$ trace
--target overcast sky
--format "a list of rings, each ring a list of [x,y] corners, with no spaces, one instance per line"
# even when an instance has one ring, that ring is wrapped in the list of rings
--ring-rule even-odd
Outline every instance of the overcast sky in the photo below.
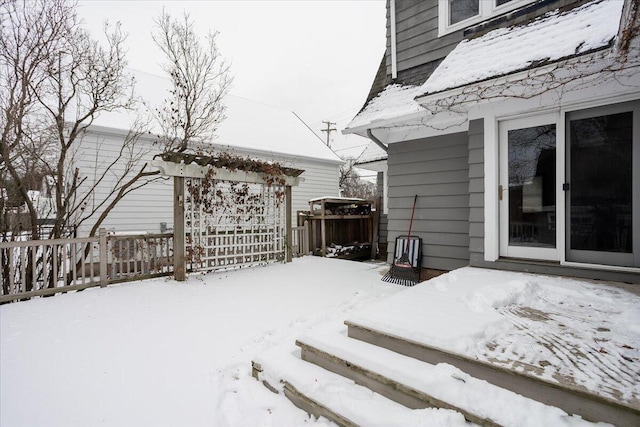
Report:
[[[79,10],[80,16],[92,30],[101,31],[102,21],[119,22],[128,34],[129,64],[133,68],[152,73],[162,75],[160,54],[151,37],[154,18],[159,15],[164,7],[172,16],[180,17],[185,10],[192,16],[197,30],[204,36],[209,31],[219,31],[218,46],[223,56],[230,62],[234,81],[231,94],[289,109],[297,114],[325,139],[325,133],[320,132],[323,120],[337,122],[340,131],[362,107],[385,50],[385,0],[325,0],[321,1],[303,0],[275,1],[268,0],[204,1],[191,1],[81,0]],[[335,140],[332,146],[340,155],[358,153],[368,141],[352,136],[347,138],[334,134]]]

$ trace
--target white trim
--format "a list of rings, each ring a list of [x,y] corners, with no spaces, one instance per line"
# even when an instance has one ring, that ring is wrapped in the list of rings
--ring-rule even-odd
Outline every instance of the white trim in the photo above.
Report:
[[[389,194],[388,187],[389,189],[388,182],[388,167],[385,161],[385,166],[383,172],[382,170],[383,176],[383,214],[387,214],[388,216],[389,210]]]
[[[565,218],[566,212],[566,195],[563,186],[567,179],[566,162],[566,119],[565,112],[559,109],[557,113],[556,134],[556,233],[556,245],[561,265],[566,261],[566,222]]]
[[[391,61],[391,75],[394,81],[397,77],[397,46],[396,23],[396,15],[395,0],[390,0],[390,27]]]
[[[484,221],[484,257],[485,261],[494,262],[499,258],[498,232],[499,228],[498,205],[498,143],[496,135],[497,123],[496,117],[491,115],[484,118],[484,174],[485,178],[484,199],[484,208],[485,212]]]
[[[495,1],[479,0],[479,13],[475,16],[451,25],[448,23],[449,13],[449,0],[438,0],[438,37],[460,30],[489,19],[516,9],[527,4],[532,3],[537,0],[514,0],[502,6],[495,6]]]

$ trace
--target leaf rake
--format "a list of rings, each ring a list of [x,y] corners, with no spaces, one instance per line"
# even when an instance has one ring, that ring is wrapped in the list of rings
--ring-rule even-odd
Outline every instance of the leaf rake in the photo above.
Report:
[[[411,232],[417,199],[417,194],[414,199],[408,233],[406,237],[406,241],[403,246],[403,252],[399,258],[396,258],[396,253],[399,241],[402,245],[403,236],[396,237],[396,246],[394,249],[394,261],[390,269],[382,278],[383,281],[406,286],[413,286],[419,282],[421,259],[421,245],[422,243],[420,238],[411,238]],[[410,251],[411,243],[418,241],[418,247],[413,249],[412,257],[417,265],[414,266],[410,258]]]

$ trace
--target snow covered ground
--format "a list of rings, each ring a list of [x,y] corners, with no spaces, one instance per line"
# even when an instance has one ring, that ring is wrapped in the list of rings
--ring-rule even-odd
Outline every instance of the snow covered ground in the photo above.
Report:
[[[0,426],[280,426],[331,425],[327,420],[310,418],[281,395],[273,394],[251,377],[251,361],[264,352],[289,346],[294,353],[296,338],[350,318],[392,328],[395,333],[438,342],[442,347],[512,364],[513,360],[537,366],[551,378],[555,374],[547,368],[571,363],[572,356],[551,351],[565,348],[567,343],[588,354],[579,363],[593,356],[613,367],[612,358],[630,359],[629,369],[637,372],[640,342],[640,297],[618,289],[571,280],[466,268],[409,289],[379,280],[384,268],[378,265],[306,256],[286,264],[190,277],[186,283],[157,279],[0,306]],[[615,382],[603,383],[599,372],[584,368],[576,380],[581,386],[606,388]],[[622,400],[635,401],[638,390],[637,376],[620,382]],[[439,323],[427,318],[420,326],[410,322],[410,307],[420,307],[420,312],[438,316]],[[461,425],[457,417],[440,419],[442,425]],[[539,353],[536,341],[542,340],[549,353]],[[517,332],[530,331],[523,339]],[[427,418],[434,411],[422,411]]]
[[[273,394],[251,376],[251,358],[276,345],[289,342],[293,349],[295,340],[304,331],[331,320],[341,322],[351,310],[361,308],[381,298],[407,290],[402,287],[381,282],[380,265],[305,257],[285,265],[279,264],[224,273],[191,276],[186,283],[157,279],[98,288],[76,293],[0,306],[0,425],[4,427],[23,426],[278,426],[329,425],[328,421],[311,419],[282,396]]]

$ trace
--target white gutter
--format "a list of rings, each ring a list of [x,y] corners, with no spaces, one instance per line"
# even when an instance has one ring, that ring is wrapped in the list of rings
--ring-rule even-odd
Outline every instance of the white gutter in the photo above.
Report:
[[[390,43],[391,51],[391,74],[392,80],[397,79],[397,62],[396,39],[396,19],[395,0],[390,0],[390,33],[391,39]]]

